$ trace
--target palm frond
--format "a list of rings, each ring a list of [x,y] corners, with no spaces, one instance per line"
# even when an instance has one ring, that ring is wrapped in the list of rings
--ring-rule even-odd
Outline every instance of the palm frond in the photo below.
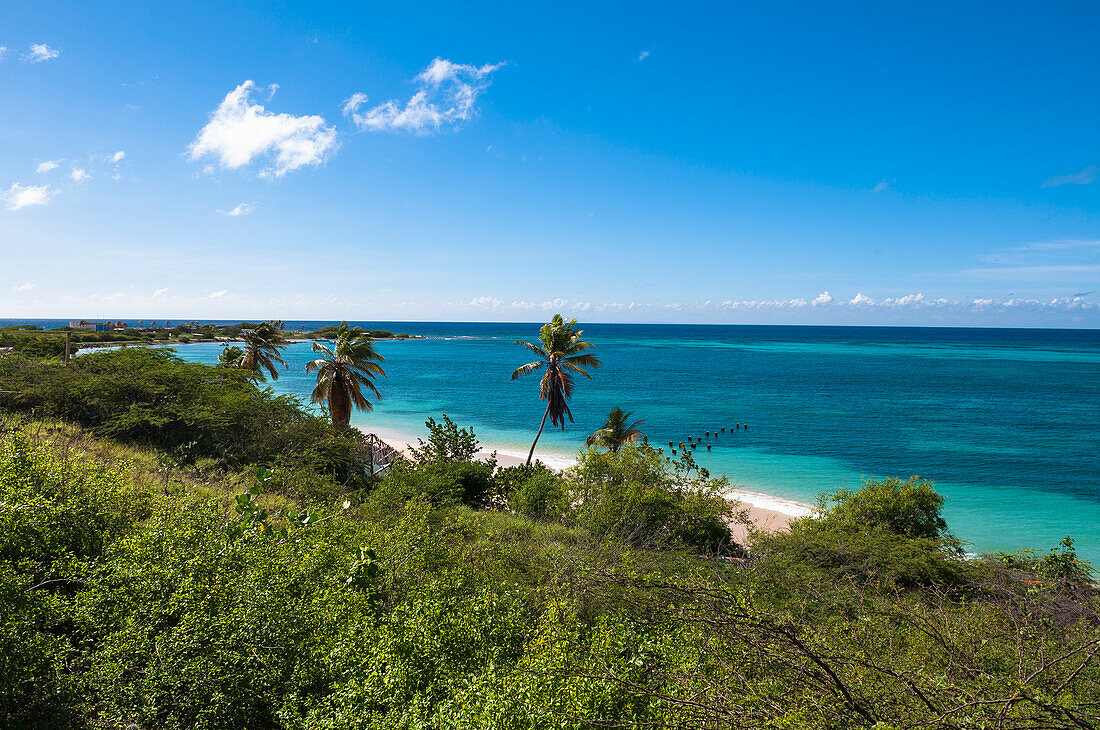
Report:
[[[545,359],[549,359],[549,356],[544,349],[532,343],[518,340],[514,340],[514,342],[530,350],[540,357]]]
[[[534,361],[521,366],[514,371],[511,376],[511,380],[515,380],[521,377],[529,374],[540,369],[546,365],[546,362],[542,361]]]

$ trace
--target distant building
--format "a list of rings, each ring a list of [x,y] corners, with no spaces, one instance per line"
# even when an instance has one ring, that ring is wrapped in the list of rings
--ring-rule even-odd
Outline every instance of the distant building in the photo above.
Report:
[[[109,322],[98,322],[82,320],[77,321],[69,321],[69,328],[93,330],[99,332],[109,332],[113,327],[113,323]]]

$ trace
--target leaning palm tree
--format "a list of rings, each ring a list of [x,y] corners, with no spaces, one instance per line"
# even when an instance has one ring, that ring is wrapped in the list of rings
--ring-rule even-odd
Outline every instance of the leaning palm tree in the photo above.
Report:
[[[543,326],[540,331],[541,346],[519,340],[515,341],[535,353],[539,359],[517,368],[510,377],[514,380],[541,369],[545,369],[540,386],[540,399],[547,401],[547,406],[526,462],[530,464],[538,441],[548,417],[554,426],[559,426],[564,432],[566,416],[573,423],[573,417],[566,401],[572,395],[574,384],[572,372],[578,372],[587,377],[592,377],[584,368],[596,368],[602,364],[594,355],[583,352],[595,346],[581,339],[584,330],[575,329],[577,320],[564,321],[560,314],[556,314],[551,321]]]
[[[323,353],[325,357],[309,362],[306,366],[307,373],[317,371],[317,384],[312,394],[312,402],[319,404],[327,402],[334,429],[343,430],[349,426],[352,406],[367,411],[372,410],[372,405],[363,394],[364,387],[379,398],[380,394],[373,381],[377,375],[387,376],[378,363],[384,361],[384,357],[376,351],[372,340],[359,327],[349,327],[348,322],[342,322],[336,331],[332,348],[316,342],[311,346],[314,352]]]
[[[260,379],[264,379],[265,369],[273,380],[277,380],[279,376],[276,363],[282,364],[284,368],[288,364],[281,356],[281,350],[286,347],[286,341],[278,330],[271,323],[265,322],[258,325],[245,336],[244,354],[239,361],[240,368],[251,372]]]
[[[644,421],[639,420],[632,423],[628,422],[633,413],[624,411],[617,406],[609,414],[604,426],[593,433],[586,441],[587,445],[595,445],[616,453],[624,445],[637,440],[642,436],[642,432],[636,428]]]

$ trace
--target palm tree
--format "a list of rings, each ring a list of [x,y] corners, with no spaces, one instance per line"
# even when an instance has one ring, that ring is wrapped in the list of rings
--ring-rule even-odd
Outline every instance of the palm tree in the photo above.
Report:
[[[241,347],[225,345],[219,355],[218,362],[219,366],[228,367],[239,368],[241,360],[244,356],[244,351]]]
[[[251,371],[257,378],[264,379],[265,369],[273,380],[277,380],[279,376],[275,364],[280,362],[285,368],[287,364],[280,354],[282,349],[286,347],[286,342],[279,332],[268,321],[258,325],[244,337],[245,341],[244,354],[239,361],[239,368]]]
[[[595,445],[608,448],[612,452],[617,452],[623,445],[637,440],[642,436],[642,432],[636,428],[644,421],[640,420],[628,424],[633,412],[624,412],[621,408],[615,407],[609,414],[604,426],[589,436],[586,442],[589,445]]]
[[[312,394],[312,402],[320,404],[327,401],[334,428],[340,430],[348,428],[353,405],[361,410],[372,410],[372,405],[363,394],[364,387],[379,398],[380,394],[373,381],[377,375],[387,376],[378,363],[384,361],[384,357],[375,350],[372,340],[359,327],[349,327],[348,322],[342,322],[335,334],[333,348],[317,342],[312,345],[313,352],[323,353],[325,357],[309,362],[306,366],[306,372],[317,371],[317,384]]]
[[[584,368],[596,368],[602,364],[594,355],[583,352],[594,347],[591,343],[581,340],[582,330],[575,329],[577,320],[564,321],[560,314],[556,314],[551,321],[540,329],[540,346],[527,342],[515,341],[535,353],[540,358],[516,369],[510,378],[514,380],[541,369],[545,369],[540,386],[540,400],[547,400],[547,406],[526,462],[530,464],[538,441],[548,416],[553,426],[560,426],[564,432],[565,416],[574,421],[566,400],[572,395],[574,384],[572,372],[578,372],[587,377],[592,377]]]

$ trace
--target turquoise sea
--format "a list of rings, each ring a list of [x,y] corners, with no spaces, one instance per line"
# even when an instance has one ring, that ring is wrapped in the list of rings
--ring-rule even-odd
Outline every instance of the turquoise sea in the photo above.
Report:
[[[604,364],[589,381],[578,382],[572,408],[577,423],[544,434],[537,453],[552,462],[575,453],[613,406],[633,411],[654,446],[700,437],[713,448],[695,450],[696,461],[747,490],[810,504],[820,492],[855,486],[868,477],[921,475],[946,496],[945,514],[952,530],[979,551],[1050,547],[1067,534],[1076,538],[1079,553],[1100,565],[1100,330],[644,325],[594,324],[583,327]],[[445,412],[461,425],[473,425],[482,441],[508,453],[525,454],[543,413],[536,376],[511,383],[510,372],[528,359],[513,339],[536,339],[538,324],[370,322],[362,325],[425,335],[426,339],[378,342],[388,377],[378,385],[384,394],[372,413],[356,413],[354,425],[402,434],[422,434],[425,418]],[[307,396],[314,380],[302,368],[312,356],[309,343],[287,348],[288,371],[273,385],[277,391]],[[214,362],[219,345],[190,345],[177,349],[185,359]],[[287,322],[289,328],[321,326],[320,322]]]

